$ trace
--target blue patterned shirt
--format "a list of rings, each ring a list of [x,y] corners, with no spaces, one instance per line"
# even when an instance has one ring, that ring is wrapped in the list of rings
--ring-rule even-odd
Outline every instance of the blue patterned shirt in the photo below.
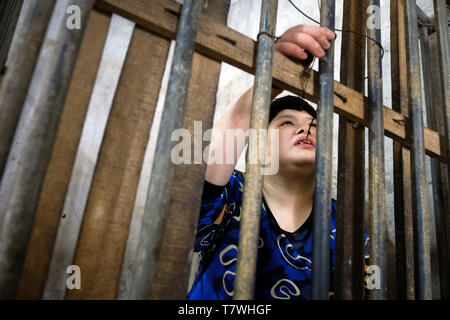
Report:
[[[198,271],[192,287],[188,294],[187,299],[218,299],[223,300],[232,299],[237,257],[241,207],[243,198],[244,177],[242,172],[234,170],[226,186],[220,187],[205,182],[205,187],[216,189],[205,197],[205,191],[203,196],[194,250],[200,253],[201,258]],[[288,232],[281,229],[263,198],[261,206],[260,227],[255,293],[254,298],[258,300],[275,299],[309,299],[310,291],[312,248],[312,213],[304,223],[296,232]],[[333,292],[333,274],[335,261],[336,203],[333,199],[331,211],[330,248],[330,291]],[[365,246],[368,246],[368,236],[366,232]]]

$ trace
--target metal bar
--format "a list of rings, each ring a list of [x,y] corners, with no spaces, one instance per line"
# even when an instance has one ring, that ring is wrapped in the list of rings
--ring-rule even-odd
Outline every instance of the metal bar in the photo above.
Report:
[[[106,127],[120,77],[134,28],[135,23],[113,13],[111,20],[109,30],[87,112],[78,148],[73,166],[70,180],[53,249],[51,261],[43,295],[43,299],[60,300],[64,299],[66,291],[67,266],[71,265],[74,258],[86,206]]]
[[[409,119],[411,123],[412,138],[411,165],[413,205],[413,218],[415,261],[415,272],[416,298],[423,300],[432,298],[431,289],[431,271],[430,250],[429,229],[427,216],[428,212],[425,153],[424,146],[424,130],[422,104],[422,90],[420,80],[420,61],[418,40],[417,9],[415,1],[406,1],[406,27],[408,34],[407,45],[408,51],[408,72],[409,80],[408,93],[410,98],[409,103]]]
[[[414,299],[414,269],[412,220],[410,162],[410,152],[399,142],[394,140],[393,160],[394,170],[394,190],[395,226],[396,267],[397,285],[397,299],[411,300]],[[408,115],[408,80],[406,67],[407,63],[406,43],[407,33],[405,29],[405,13],[404,0],[390,2],[391,26],[391,85],[392,106],[394,110],[406,116]],[[408,132],[411,128],[405,128]],[[405,135],[410,136],[409,132]]]
[[[378,300],[385,300],[387,297],[387,290],[386,286],[387,282],[386,255],[386,204],[384,150],[384,130],[383,107],[382,76],[381,49],[372,42],[368,42],[368,72],[369,124],[369,223],[370,245],[370,264],[378,266],[380,270],[380,289],[375,289],[370,291],[371,299]],[[376,40],[381,43],[381,28],[367,28],[368,36]],[[368,5],[380,6],[380,0],[369,0]]]
[[[318,122],[316,152],[316,165],[313,222],[313,240],[311,298],[323,300],[328,299],[329,291],[330,257],[330,221],[331,199],[332,167],[332,144],[334,93],[334,41],[326,52],[325,57],[320,60],[319,67],[320,97],[317,113]],[[321,26],[334,30],[335,28],[335,0],[322,1],[321,10]]]
[[[435,217],[436,235],[438,256],[439,274],[440,290],[442,299],[448,300],[448,258],[446,253],[448,252],[448,245],[447,236],[445,228],[446,224],[446,217],[443,196],[443,183],[440,174],[440,163],[436,159],[430,158],[431,173],[433,193],[434,213]],[[432,72],[422,72],[424,87],[424,94],[428,127],[438,131],[436,116],[434,111],[437,107],[433,105],[432,92]],[[421,53],[422,68],[431,66],[429,41],[428,36],[428,28],[425,26],[420,27]]]
[[[139,239],[139,244],[136,256],[136,271],[133,276],[131,290],[131,299],[147,299],[151,291],[153,277],[159,260],[161,249],[162,230],[167,216],[168,195],[170,191],[173,173],[173,165],[171,161],[171,135],[174,129],[181,128],[192,65],[195,41],[197,33],[198,22],[203,2],[199,0],[186,0],[183,4],[177,37],[170,78],[158,136],[151,178],[146,200],[145,209]]]
[[[444,0],[435,0],[433,1],[436,23],[439,48],[439,60],[441,68],[441,73],[442,93],[444,100],[442,106],[443,110],[446,145],[448,180],[450,184],[450,158],[448,158],[450,155],[450,54],[448,26],[447,7]],[[450,212],[450,207],[446,208],[447,212]]]
[[[363,230],[365,199],[361,196],[365,191],[364,182],[365,160],[365,128],[356,123],[348,121],[343,117],[339,117],[338,177],[337,200],[337,212],[345,212],[345,214],[338,214],[336,218],[336,257],[334,277],[335,281],[335,298],[348,300],[357,299],[363,299],[364,289],[364,228]],[[341,67],[340,76],[341,82],[359,92],[363,92],[365,75],[365,38],[355,33],[343,32],[342,39],[341,56]],[[352,30],[362,32],[366,29],[364,15],[365,9],[364,2],[358,1],[344,0],[343,30]]]
[[[439,59],[438,39],[436,31],[435,33],[429,34],[429,43],[430,49],[428,53],[430,56],[430,69],[427,71],[434,76],[430,77],[432,90],[430,94],[432,99],[432,108],[431,113],[434,119],[437,130],[440,134],[445,136],[444,119],[442,106],[444,106],[443,97],[441,69]],[[437,162],[436,166],[438,179],[436,182],[438,190],[442,194],[438,197],[443,201],[440,203],[441,215],[441,226],[442,236],[447,239],[441,240],[446,244],[447,248],[445,255],[447,259],[447,292],[442,292],[442,297],[450,297],[450,245],[449,241],[450,237],[450,223],[449,209],[448,211],[450,197],[448,178],[447,169],[448,171],[448,164]]]
[[[0,30],[2,30],[0,33],[0,75],[5,69],[5,64],[7,60],[10,47],[11,43],[23,3],[23,0],[19,0],[15,1],[2,2],[2,10],[6,10],[0,18],[1,22]]]
[[[247,160],[246,166],[246,176],[244,190],[239,237],[239,247],[236,270],[235,286],[233,300],[244,300],[253,299],[256,275],[257,254],[259,239],[259,220],[261,208],[263,181],[263,176],[260,171],[266,152],[266,142],[259,138],[255,142],[255,135],[268,126],[269,111],[272,82],[272,73],[274,49],[274,42],[273,38],[275,34],[278,0],[263,0],[261,10],[260,31],[258,42],[251,120],[248,154],[257,161],[252,164]]]
[[[446,145],[446,150],[447,158],[450,154],[450,48],[448,28],[448,12],[446,2],[442,0],[433,0],[437,33],[438,55],[439,56],[441,93],[443,100],[439,101],[442,108]],[[449,219],[450,205],[448,189],[450,186],[450,162],[448,157],[447,160],[447,189],[443,187],[446,185],[443,183],[438,184],[447,192],[443,192],[443,196],[441,226],[442,237],[447,237],[446,243],[448,247],[446,253],[442,255],[448,257],[449,250],[448,237],[450,237],[449,221],[444,222],[442,218]],[[450,293],[450,280],[449,269],[450,263],[447,259],[447,287],[445,291],[441,292],[443,296],[449,297]],[[434,107],[437,108],[437,103]],[[437,97],[439,95],[433,95]]]
[[[47,165],[49,161],[64,100],[67,92],[87,20],[93,4],[93,0],[77,0],[70,3],[79,7],[81,16],[80,29],[75,32],[66,28],[66,16],[52,16],[57,26],[49,36],[56,36],[44,74],[34,73],[33,77],[39,90],[39,95],[31,97],[29,113],[23,113],[19,123],[17,136],[24,138],[6,165],[0,190],[0,211],[3,215],[0,227],[0,298],[14,298],[16,293],[28,243],[32,230],[35,210],[44,178]],[[26,47],[22,48],[27,51]]]
[[[26,1],[22,9],[21,16],[21,22],[16,29],[16,38],[12,44],[8,72],[3,76],[2,83],[0,90],[0,178],[1,178],[7,159],[11,144],[19,119],[36,63],[49,21],[55,4],[55,0],[42,1],[38,0]]]

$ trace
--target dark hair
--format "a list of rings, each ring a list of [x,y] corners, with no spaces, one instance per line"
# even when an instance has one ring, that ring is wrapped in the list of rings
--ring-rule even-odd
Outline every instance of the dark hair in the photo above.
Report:
[[[278,113],[285,109],[290,109],[300,111],[305,111],[316,119],[316,112],[314,108],[307,102],[303,99],[297,96],[287,95],[289,96],[284,96],[276,99],[272,102],[270,106],[269,123],[273,120]]]

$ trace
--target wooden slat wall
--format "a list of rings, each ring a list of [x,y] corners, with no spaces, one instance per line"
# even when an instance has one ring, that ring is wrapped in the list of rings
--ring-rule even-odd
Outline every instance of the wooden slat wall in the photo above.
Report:
[[[116,295],[123,255],[125,249],[134,201],[146,147],[152,122],[170,44],[169,40],[154,35],[140,28],[136,28],[132,38],[110,116],[89,197],[74,262],[82,271],[82,290],[67,290],[67,299],[114,299]]]
[[[98,66],[101,58],[110,20],[110,15],[94,10],[90,16],[86,30],[62,115],[54,147],[41,193],[35,219],[34,227],[28,249],[17,298],[24,299],[40,299],[44,288],[53,247],[60,218],[75,156],[92,90],[96,77]]]
[[[181,165],[176,166],[174,173],[173,185],[171,189],[167,223],[163,233],[164,253],[158,267],[153,291],[150,296],[151,299],[185,299],[191,265],[194,236],[197,224],[204,179],[205,162],[201,164]],[[194,121],[201,121],[202,127],[202,137],[205,130],[212,128],[220,70],[222,64],[195,52],[183,123],[182,127],[188,130],[194,138]],[[207,7],[203,8],[202,15],[206,15],[210,20],[226,25],[230,0],[207,0]],[[192,163],[194,154],[192,152]],[[193,141],[191,141],[193,150]]]

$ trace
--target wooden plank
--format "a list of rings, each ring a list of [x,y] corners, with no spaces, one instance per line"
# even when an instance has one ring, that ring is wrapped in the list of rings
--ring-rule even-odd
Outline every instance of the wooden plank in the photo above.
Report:
[[[40,299],[42,294],[46,279],[54,242],[69,181],[75,155],[91,93],[96,76],[110,20],[110,15],[93,10],[90,16],[77,61],[62,115],[50,162],[47,171],[36,213],[35,222],[28,249],[18,293],[18,299]]]
[[[255,41],[233,30],[208,19],[203,15],[199,22],[199,29],[196,44],[196,50],[215,60],[226,62],[249,73],[254,74],[255,68],[254,60],[255,52]],[[165,37],[175,39],[177,20],[181,6],[173,1],[154,0],[151,6],[144,0],[129,1],[121,0],[98,0],[96,4],[104,9],[118,13],[134,21],[138,24]],[[335,112],[350,120],[355,121],[367,127],[369,122],[364,117],[367,106],[367,98],[360,93],[338,82],[335,82]],[[273,74],[275,85],[297,94],[302,94],[300,75],[303,67],[287,58],[279,52],[275,52]],[[406,125],[408,121],[404,115],[384,106],[384,119],[385,135],[390,137],[408,147],[410,143],[406,135],[407,130]],[[428,155],[439,159],[445,162],[445,147],[444,138],[435,131],[425,128],[425,148]],[[318,75],[315,71],[306,85],[304,97],[314,102],[318,102]]]
[[[116,91],[125,61],[129,45],[134,31],[135,23],[118,15],[113,14],[111,20],[106,41],[93,90],[89,104],[74,164],[58,230],[52,255],[52,259],[49,269],[49,273],[43,295],[43,299],[64,299],[67,286],[66,282],[67,276],[66,270],[68,265],[72,265],[89,194],[101,147]]]
[[[200,206],[204,180],[205,165],[203,161],[199,164],[194,162],[194,155],[192,152],[192,164],[182,164],[175,167],[173,184],[171,189],[167,222],[163,234],[164,252],[164,257],[157,266],[154,288],[150,295],[150,299],[185,299],[188,288],[188,283],[190,272],[192,257],[193,244]],[[194,56],[191,76],[182,128],[186,128],[194,139],[202,139],[204,131],[212,127],[221,64],[196,52]],[[209,0],[207,9],[201,12],[210,19],[226,26],[230,1],[216,0]],[[202,126],[201,130],[194,131],[194,121]],[[194,141],[191,141],[192,150],[194,150]],[[201,149],[204,150],[205,143]]]
[[[130,46],[105,135],[89,197],[82,228],[74,261],[82,270],[82,283],[81,290],[72,290],[67,292],[67,299],[115,299],[123,255],[125,249],[133,205],[145,150],[156,104],[169,47],[169,41],[136,27]]]

